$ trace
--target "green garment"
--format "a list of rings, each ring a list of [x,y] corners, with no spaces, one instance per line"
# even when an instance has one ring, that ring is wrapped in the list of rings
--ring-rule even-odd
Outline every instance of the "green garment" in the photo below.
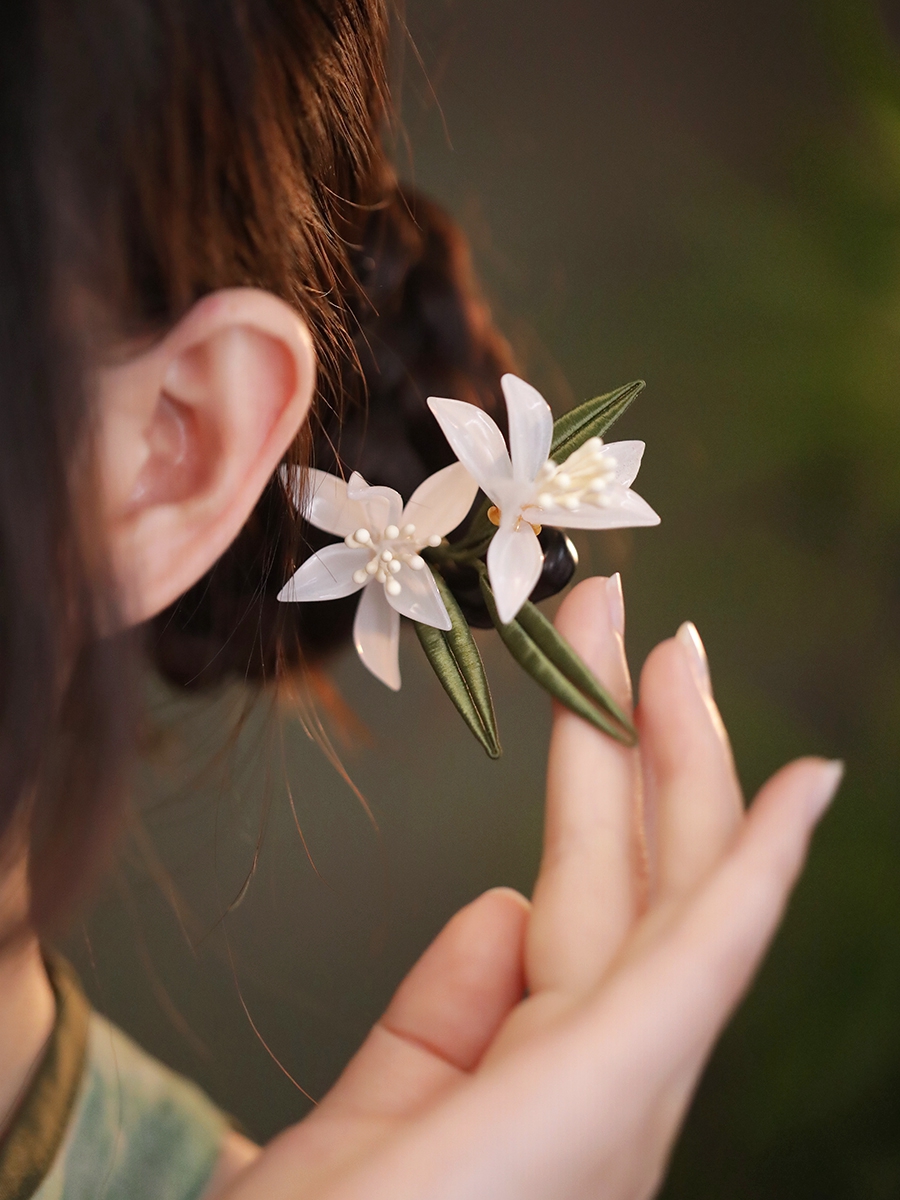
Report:
[[[230,1123],[198,1088],[143,1052],[135,1043],[101,1016],[91,1012],[69,968],[51,959],[48,966],[57,999],[57,1021],[46,1052],[10,1127],[0,1143],[0,1200],[198,1200],[208,1184]]]

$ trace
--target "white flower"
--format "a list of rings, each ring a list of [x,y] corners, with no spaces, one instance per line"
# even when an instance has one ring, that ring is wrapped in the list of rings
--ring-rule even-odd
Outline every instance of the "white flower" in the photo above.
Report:
[[[452,399],[430,398],[428,402],[454,452],[498,510],[490,515],[500,527],[490,542],[486,563],[500,618],[505,623],[512,621],[540,578],[544,555],[537,536],[541,525],[568,528],[604,529],[658,524],[660,518],[630,486],[638,472],[645,443],[631,440],[605,446],[599,438],[591,439],[559,466],[549,460],[553,423],[550,407],[534,388],[510,373],[501,379],[509,418],[509,450],[496,423],[480,408]]]
[[[452,624],[432,575],[419,551],[426,546],[435,546],[464,519],[474,500],[478,485],[459,462],[428,477],[413,494],[404,509],[401,496],[391,488],[368,485],[357,472],[347,481],[315,469],[288,475],[295,502],[310,523],[323,531],[344,537],[344,543],[327,546],[306,560],[277,596],[280,601],[319,601],[337,599],[363,589],[354,624],[354,643],[364,666],[394,691],[401,686],[398,656],[400,615],[448,631]]]

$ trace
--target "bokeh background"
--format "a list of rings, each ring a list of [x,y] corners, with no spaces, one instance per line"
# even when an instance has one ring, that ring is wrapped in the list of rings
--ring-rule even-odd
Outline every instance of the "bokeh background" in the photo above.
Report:
[[[709,1068],[676,1155],[665,1196],[730,1200],[900,1197],[900,154],[900,8],[847,0],[407,0],[410,39],[398,52],[405,172],[446,204],[468,232],[488,296],[528,375],[559,408],[641,376],[649,386],[615,433],[649,442],[639,489],[664,517],[661,528],[581,539],[584,570],[623,571],[633,667],[686,617],[696,621],[708,645],[718,696],[749,793],[787,757],[810,750],[847,758],[847,786],[817,837],[811,861],[773,952]],[[404,691],[393,697],[346,655],[329,676],[354,715],[344,735],[329,727],[347,780],[293,715],[235,689],[192,700],[150,685],[154,721],[136,792],[145,830],[120,873],[67,944],[96,1003],[163,1060],[196,1078],[259,1138],[306,1112],[303,1090],[320,1096],[359,1042],[407,968],[455,908],[494,883],[530,889],[538,859],[548,704],[486,634],[483,644],[507,753],[490,764],[452,712],[411,639],[403,642]]]

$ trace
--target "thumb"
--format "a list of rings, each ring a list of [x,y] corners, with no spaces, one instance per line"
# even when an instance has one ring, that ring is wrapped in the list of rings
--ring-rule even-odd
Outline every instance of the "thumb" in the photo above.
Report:
[[[350,1107],[356,1114],[397,1120],[413,1115],[477,1065],[512,1008],[521,1000],[524,988],[523,947],[530,906],[525,898],[510,889],[495,889],[482,895],[452,918],[405,978],[385,1013],[318,1110],[333,1116],[336,1109]]]

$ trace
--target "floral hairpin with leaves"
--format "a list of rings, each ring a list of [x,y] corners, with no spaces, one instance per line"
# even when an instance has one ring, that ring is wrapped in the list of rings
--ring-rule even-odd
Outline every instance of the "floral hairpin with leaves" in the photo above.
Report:
[[[398,656],[401,615],[412,621],[428,660],[466,724],[492,759],[501,754],[496,718],[485,669],[470,627],[473,592],[513,657],[550,695],[604,732],[628,745],[637,739],[631,720],[530,599],[546,566],[545,529],[608,529],[659,524],[659,516],[631,487],[639,469],[645,443],[631,440],[606,445],[601,438],[645,386],[639,381],[582,404],[554,422],[549,405],[533,387],[509,373],[501,381],[508,414],[509,446],[490,415],[473,405],[452,399],[430,398],[428,404],[459,461],[427,478],[405,504],[395,489],[370,485],[356,472],[348,480],[317,470],[286,469],[285,479],[297,508],[312,526],[342,539],[307,558],[277,597],[286,602],[335,600],[362,591],[352,634],[362,663],[392,690],[401,686]],[[446,536],[459,528],[472,516],[452,543]]]

